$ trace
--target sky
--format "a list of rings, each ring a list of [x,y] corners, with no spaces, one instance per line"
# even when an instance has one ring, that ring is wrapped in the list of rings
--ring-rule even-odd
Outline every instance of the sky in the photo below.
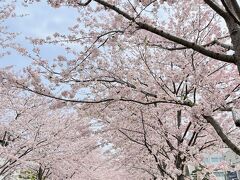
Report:
[[[25,36],[30,36],[35,38],[40,37],[38,38],[43,38],[56,32],[65,33],[67,32],[69,26],[73,25],[78,14],[76,9],[69,7],[63,7],[56,9],[52,8],[46,3],[40,2],[42,3],[36,3],[32,4],[27,7],[22,6],[20,3],[16,5],[16,15],[27,14],[23,17],[12,18],[6,21],[4,25],[8,26],[8,31],[13,32],[19,32],[21,33],[16,40],[25,47],[33,47],[29,43],[25,38]],[[14,51],[11,51],[11,55],[0,59],[0,68],[5,67],[10,65],[14,65],[16,69],[20,69],[30,64],[31,60],[25,57],[23,57]],[[42,53],[43,57],[45,56],[50,57],[58,54],[60,50],[58,47],[48,46],[47,48],[43,49]]]

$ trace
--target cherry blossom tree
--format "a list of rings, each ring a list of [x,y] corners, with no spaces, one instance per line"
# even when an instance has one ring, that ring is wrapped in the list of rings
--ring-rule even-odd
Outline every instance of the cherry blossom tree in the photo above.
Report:
[[[1,177],[6,178],[12,175],[27,174],[34,175],[38,180],[49,179],[78,179],[81,177],[86,177],[83,179],[91,179],[97,175],[94,170],[101,164],[104,169],[104,159],[101,159],[101,151],[95,137],[90,129],[91,124],[79,116],[73,107],[67,106],[60,108],[59,103],[52,100],[12,88],[8,84],[7,88],[1,85],[0,129],[1,127],[0,144],[0,173]],[[92,159],[93,155],[96,158]]]
[[[102,140],[112,144],[117,165],[126,167],[131,173],[139,174],[139,178],[166,179],[176,179],[181,180],[188,177],[187,166],[191,164],[205,167],[202,173],[211,172],[215,169],[208,167],[202,162],[202,154],[219,150],[223,147],[228,147],[240,156],[238,133],[239,120],[238,116],[239,106],[240,27],[239,2],[235,0],[183,0],[179,1],[169,0],[153,0],[131,1],[113,0],[109,1],[99,0],[88,0],[84,1],[72,0],[48,0],[49,4],[54,8],[60,8],[67,5],[78,11],[80,16],[76,19],[76,25],[69,27],[69,34],[56,33],[43,39],[28,38],[33,45],[33,49],[22,53],[33,60],[33,65],[24,70],[25,75],[21,79],[9,74],[4,77],[17,87],[64,102],[77,105],[79,113],[84,117],[94,119],[99,123]],[[41,58],[41,45],[52,44],[63,47],[67,50],[52,60]]]
[[[5,23],[8,19],[16,17],[16,15],[14,12],[15,8],[15,4],[14,1],[7,1],[3,0],[1,1],[0,12],[0,45],[1,49],[0,54],[1,59],[4,55],[6,55],[10,53],[7,49],[9,47],[13,47],[13,39],[16,37],[17,33],[10,32],[9,33],[8,28]]]

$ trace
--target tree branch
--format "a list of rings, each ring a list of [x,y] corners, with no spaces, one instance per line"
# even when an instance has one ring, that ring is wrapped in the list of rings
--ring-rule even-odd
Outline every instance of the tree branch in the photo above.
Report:
[[[227,18],[227,12],[220,7],[221,6],[211,0],[204,0],[204,2],[210,6],[215,12],[225,19]]]
[[[84,83],[87,82],[93,82],[95,81],[99,82],[114,83],[118,83],[124,85],[128,85],[126,86],[136,90],[137,89],[135,85],[131,84],[130,82],[124,81],[120,79],[117,79],[113,77],[109,79],[100,78],[96,78],[84,80],[79,80],[72,78],[74,82]],[[150,96],[156,98],[157,98],[157,95],[156,95],[152,93],[141,90],[138,92],[140,92],[146,95],[146,96]]]
[[[236,15],[237,15],[237,16],[240,21],[240,7],[237,1],[238,0],[231,0],[232,4],[234,10]]]
[[[233,13],[229,7],[226,3],[225,0],[221,0],[221,1],[227,12],[230,16],[231,17],[233,18],[234,22],[238,24],[239,25],[240,25],[240,21],[238,19]]]
[[[76,3],[80,6],[86,6],[93,0],[89,0],[84,3],[80,2]]]
[[[138,22],[134,20],[136,19],[125,12],[121,10],[117,7],[102,0],[93,0],[96,2],[112,10],[121,15],[130,21],[134,22],[137,26],[138,24],[138,28],[148,31],[165,38],[169,40],[177,43],[192,49],[202,54],[217,60],[225,62],[232,63],[236,64],[237,61],[240,61],[240,58],[235,56],[222,54],[214,52],[205,48],[202,46],[195,44],[197,43],[191,42],[173,35],[165,32],[165,31],[158,29],[144,22]]]
[[[143,143],[136,140],[132,138],[124,132],[122,130],[118,129],[119,133],[120,132],[129,139],[129,140],[142,146],[145,146]]]
[[[46,93],[32,89],[16,82],[18,86],[17,88],[23,89],[36,94],[54,99],[59,100],[66,102],[75,103],[95,104],[103,103],[105,102],[118,101],[127,102],[131,102],[143,105],[155,105],[159,103],[170,104],[182,105],[185,106],[192,107],[192,104],[186,101],[186,102],[171,100],[164,100],[147,101],[143,101],[132,99],[128,99],[124,97],[116,98],[105,98],[97,100],[87,100],[69,99],[63,98],[59,96],[56,96]]]
[[[210,116],[202,115],[207,121],[209,123],[210,123],[218,135],[227,146],[234,152],[238,155],[240,155],[240,150],[227,136],[223,131],[221,127],[218,123],[214,118]]]

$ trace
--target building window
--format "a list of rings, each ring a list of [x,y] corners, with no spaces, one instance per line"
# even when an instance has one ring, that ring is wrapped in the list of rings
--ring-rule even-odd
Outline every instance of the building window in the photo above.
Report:
[[[212,163],[218,163],[222,161],[224,159],[221,157],[212,157],[211,160]]]
[[[225,176],[224,172],[214,172],[213,174],[217,177],[224,177]]]

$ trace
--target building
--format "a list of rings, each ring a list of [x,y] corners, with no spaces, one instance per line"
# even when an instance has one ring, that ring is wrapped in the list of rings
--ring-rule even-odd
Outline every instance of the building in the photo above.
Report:
[[[232,171],[237,165],[240,165],[240,156],[236,155],[233,151],[228,148],[224,148],[226,149],[222,149],[222,151],[218,153],[206,154],[204,155],[203,164],[207,166],[218,167],[218,165],[223,164],[221,163],[227,162],[231,167],[232,168],[228,170],[218,169],[216,167],[216,169],[213,173],[217,180],[240,180],[240,169],[239,169]],[[200,167],[196,167],[190,166],[188,167],[191,177],[191,179],[196,180],[197,180],[203,179],[198,177],[198,172],[199,172],[203,169]],[[206,175],[206,180],[210,179],[208,175]]]

